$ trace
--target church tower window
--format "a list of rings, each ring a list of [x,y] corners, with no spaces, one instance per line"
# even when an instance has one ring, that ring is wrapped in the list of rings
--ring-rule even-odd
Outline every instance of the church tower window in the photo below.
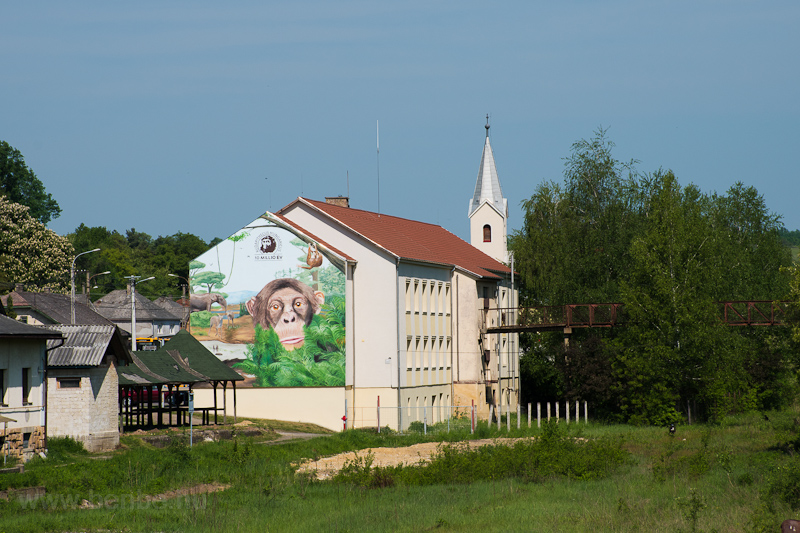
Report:
[[[492,241],[491,232],[491,226],[487,224],[483,226],[483,242],[490,242]]]

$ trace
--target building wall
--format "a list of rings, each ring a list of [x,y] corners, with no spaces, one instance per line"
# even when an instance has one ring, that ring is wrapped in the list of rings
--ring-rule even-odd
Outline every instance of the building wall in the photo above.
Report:
[[[347,275],[347,305],[349,312],[347,317],[346,364],[346,387],[375,388],[396,386],[398,379],[398,265],[396,259],[388,253],[376,249],[374,245],[344,228],[333,228],[329,220],[303,206],[298,206],[283,214],[288,218],[319,238],[351,257],[357,258],[358,262]]]
[[[503,404],[511,402],[516,405],[518,394],[518,357],[512,353],[516,350],[516,335],[485,335],[485,327],[503,320],[498,311],[484,311],[484,294],[490,298],[489,308],[511,305],[510,281],[479,281],[467,273],[425,264],[400,262],[344,228],[331,227],[329,219],[299,203],[284,216],[358,261],[348,281],[348,348],[346,394],[349,412],[354,416],[375,399],[361,393],[362,389],[395,387],[393,403],[413,412],[423,412],[423,406],[470,406],[474,400],[480,418],[487,418],[490,404],[498,403],[498,360],[502,377]],[[475,221],[482,227],[484,219],[493,224],[493,251],[484,251],[505,261],[505,220],[487,204],[474,213]],[[483,349],[490,349],[490,362],[484,360]],[[383,406],[389,399],[381,396]]]
[[[236,388],[236,416],[287,421],[312,423],[331,430],[337,431],[342,429],[342,417],[345,411],[345,389],[341,387],[295,387],[291,388]],[[229,385],[225,394],[219,386],[216,391],[217,397],[217,406],[222,409],[224,399],[227,403],[227,413],[230,418],[234,416],[234,389]],[[214,389],[194,389],[195,408],[214,406]]]
[[[48,410],[47,431],[49,436],[69,436],[84,443],[87,450],[92,451],[112,450],[119,445],[118,398],[118,379],[114,357],[109,357],[108,362],[98,367],[77,369],[71,368],[51,368],[48,372]],[[77,382],[79,386],[69,386]]]
[[[452,378],[452,298],[449,277],[450,272],[431,268],[415,268],[403,265],[400,271],[411,275],[400,275],[399,284],[401,294],[400,302],[399,345],[400,383],[401,387],[451,384]]]
[[[137,319],[136,323],[137,337],[141,338],[156,337],[170,337],[177,333],[180,329],[180,321],[159,321],[141,320]],[[131,327],[131,319],[118,321],[116,320],[112,321],[123,331],[130,333]]]
[[[8,433],[3,429],[6,425],[0,425],[4,444],[3,454],[8,449],[9,455],[25,460],[44,450],[45,442],[44,421],[45,417],[43,376],[45,369],[45,341],[28,339],[0,339],[0,369],[3,373],[3,380],[5,391],[4,397],[0,399],[0,414],[16,421],[8,423]],[[29,391],[27,405],[23,401],[23,369],[28,369]]]

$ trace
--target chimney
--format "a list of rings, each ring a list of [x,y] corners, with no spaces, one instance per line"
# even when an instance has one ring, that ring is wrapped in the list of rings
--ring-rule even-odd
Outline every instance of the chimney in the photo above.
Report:
[[[25,288],[24,284],[20,283],[16,283],[14,287],[14,291],[17,292],[24,292]]]
[[[349,197],[344,197],[340,195],[336,197],[325,197],[326,203],[331,205],[335,205],[341,207],[349,208]]]

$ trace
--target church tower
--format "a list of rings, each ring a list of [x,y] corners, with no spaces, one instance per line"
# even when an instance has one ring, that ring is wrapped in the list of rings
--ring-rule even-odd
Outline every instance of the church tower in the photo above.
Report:
[[[507,223],[508,213],[507,200],[503,196],[489,138],[489,125],[487,114],[486,137],[473,198],[469,201],[470,235],[470,243],[481,251],[503,263],[508,263],[507,240]]]

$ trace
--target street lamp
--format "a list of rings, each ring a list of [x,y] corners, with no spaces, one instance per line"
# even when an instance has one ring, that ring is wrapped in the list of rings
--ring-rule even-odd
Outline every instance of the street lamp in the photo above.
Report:
[[[135,288],[136,284],[155,279],[153,276],[145,279],[139,280],[140,276],[132,276],[125,277],[130,281],[131,291],[131,308],[132,312],[131,321],[131,329],[132,351],[136,351],[136,318],[135,295]]]
[[[190,327],[189,320],[186,306],[184,305],[186,302],[186,291],[189,286],[189,281],[185,278],[181,276],[170,273],[168,273],[168,276],[175,277],[185,282],[185,283],[182,287],[182,303],[183,308],[184,308],[182,320],[187,331],[190,331]]]
[[[103,272],[90,276],[88,271],[86,272],[87,280],[86,278],[85,292],[87,295],[87,302],[90,298],[91,287],[91,281],[96,277],[103,275],[109,274],[112,272],[108,271]]]
[[[86,251],[76,255],[73,260],[71,266],[70,274],[71,292],[70,304],[71,314],[71,324],[75,324],[75,266],[77,258],[83,255],[90,253],[101,251],[100,247],[92,250]]]

